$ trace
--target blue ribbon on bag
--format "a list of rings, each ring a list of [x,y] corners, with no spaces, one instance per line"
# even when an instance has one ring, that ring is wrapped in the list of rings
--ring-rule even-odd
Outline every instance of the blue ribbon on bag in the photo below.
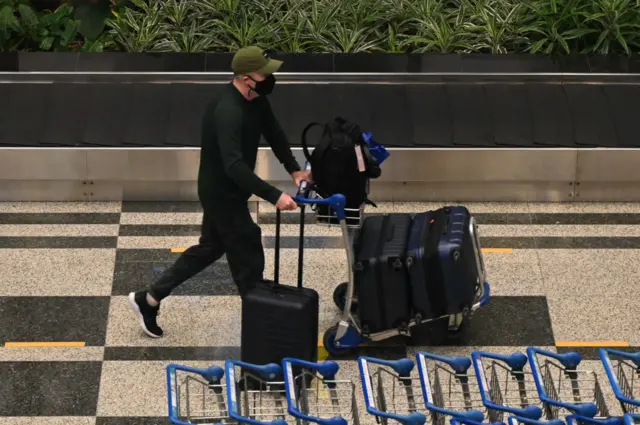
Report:
[[[366,142],[372,155],[380,165],[391,155],[382,144],[380,144],[374,140],[371,132],[362,134],[365,142]]]

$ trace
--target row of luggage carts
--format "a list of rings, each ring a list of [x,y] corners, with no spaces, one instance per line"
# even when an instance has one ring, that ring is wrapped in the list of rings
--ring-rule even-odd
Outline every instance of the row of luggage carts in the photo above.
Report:
[[[560,354],[532,347],[523,352],[505,355],[473,350],[471,357],[446,357],[419,351],[414,359],[386,360],[368,357],[358,357],[360,391],[353,379],[344,377],[337,362],[329,361],[314,363],[286,357],[281,364],[253,365],[233,360],[226,361],[224,368],[216,366],[200,369],[171,364],[167,368],[170,422],[177,425],[200,424],[300,425],[314,423],[321,425],[356,425],[367,423],[418,425],[506,425],[640,425],[640,352],[631,353],[610,349],[601,349],[600,354],[608,382],[621,406],[622,416],[610,414],[602,389],[603,377],[583,365],[581,355],[573,352]],[[365,408],[360,412],[356,401],[359,393],[363,395]]]

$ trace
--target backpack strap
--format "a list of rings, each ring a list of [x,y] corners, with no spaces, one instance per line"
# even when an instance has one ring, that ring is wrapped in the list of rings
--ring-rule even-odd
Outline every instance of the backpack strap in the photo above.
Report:
[[[303,152],[307,160],[307,161],[311,162],[311,154],[309,153],[307,141],[307,133],[312,127],[317,126],[321,126],[323,125],[317,122],[311,122],[303,129],[301,137],[301,142],[303,150]]]

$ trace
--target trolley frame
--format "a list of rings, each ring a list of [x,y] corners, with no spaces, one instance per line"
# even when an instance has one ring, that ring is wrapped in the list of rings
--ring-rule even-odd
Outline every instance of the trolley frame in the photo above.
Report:
[[[577,369],[582,360],[581,356],[577,352],[557,353],[529,346],[527,353],[540,399],[544,403],[546,420],[557,419],[560,409],[564,409],[570,412],[567,416],[574,415],[578,417],[599,419],[607,418],[609,414],[596,372]],[[575,402],[563,401],[555,398],[562,394],[562,379],[565,375],[570,379],[572,395]],[[593,400],[584,402],[580,393],[580,382],[593,382]],[[559,374],[559,384],[555,386],[550,377],[554,372]],[[544,371],[544,375],[537,356],[546,356]],[[592,374],[592,379],[582,379],[578,377],[586,373]],[[552,373],[550,367],[556,368]]]
[[[379,418],[383,425],[387,425],[387,420],[391,419],[406,425],[424,425],[427,421],[428,410],[424,407],[424,400],[420,400],[423,391],[415,383],[420,381],[420,377],[412,377],[411,373],[415,365],[413,361],[407,358],[396,360],[385,360],[364,356],[360,356],[358,360],[362,388],[367,412]],[[396,395],[396,385],[401,385],[408,398],[402,405],[412,412],[398,413],[398,404],[395,399]],[[394,382],[391,401],[386,399],[382,382],[382,373],[387,374]],[[369,369],[369,363],[380,366],[377,371],[372,374]],[[377,376],[378,382],[376,394],[374,390],[373,376]],[[423,409],[425,413],[418,411]]]
[[[300,421],[312,422],[322,425],[359,425],[358,409],[355,397],[355,384],[350,380],[341,380],[336,378],[340,367],[336,362],[330,361],[315,363],[293,358],[284,358],[282,362],[284,373],[288,412]],[[329,395],[330,401],[321,400],[320,395],[321,390],[326,390]],[[302,375],[294,375],[293,366],[302,366]],[[315,390],[306,380],[316,380]],[[310,396],[315,392],[315,406]],[[296,381],[302,379],[301,383]],[[317,416],[313,416],[314,411]],[[325,414],[330,416],[325,418]]]
[[[524,353],[516,352],[506,355],[474,350],[471,355],[476,373],[477,382],[479,386],[483,403],[487,410],[491,421],[503,421],[505,413],[535,420],[540,419],[543,414],[542,408],[537,405],[542,405],[537,389],[533,372],[524,370],[528,363],[528,358]],[[517,396],[512,398],[509,386],[510,381],[505,382],[504,389],[500,385],[502,381],[496,368],[500,368],[507,376],[515,381]],[[507,402],[517,400],[518,407]],[[490,367],[485,367],[485,361],[491,362]],[[487,373],[490,369],[491,376],[487,378]],[[534,394],[529,394],[532,390]]]
[[[323,340],[328,351],[336,355],[342,354],[368,341],[376,342],[391,338],[399,335],[410,336],[412,327],[422,324],[449,318],[449,328],[455,330],[459,328],[466,316],[469,316],[478,309],[488,304],[490,297],[490,286],[486,279],[486,271],[475,220],[472,216],[469,226],[476,255],[477,268],[480,274],[475,299],[469,310],[418,321],[414,318],[410,320],[406,328],[395,328],[369,334],[363,335],[358,316],[352,312],[352,306],[355,300],[354,293],[355,286],[353,241],[361,225],[364,204],[356,211],[360,213],[356,220],[356,224],[348,224],[345,210],[346,200],[343,194],[335,194],[327,198],[322,198],[313,190],[313,186],[303,181],[294,200],[300,204],[316,205],[328,205],[330,215],[318,217],[328,219],[329,223],[319,223],[331,226],[331,219],[336,218],[341,229],[343,242],[346,253],[348,267],[347,276],[346,301],[337,324],[326,331]]]
[[[482,401],[480,393],[475,386],[471,387],[470,382],[474,378],[472,369],[469,375],[472,363],[467,357],[449,357],[436,355],[425,352],[417,352],[416,357],[425,405],[432,415],[434,425],[444,425],[445,416],[457,417],[479,422],[484,420]],[[435,363],[435,370],[433,370],[433,383],[430,376],[430,372],[427,362],[427,358]],[[447,374],[448,381],[442,382],[439,374],[440,370]],[[456,406],[450,406],[456,392],[458,396],[454,402]],[[459,391],[453,390],[453,385],[460,385]],[[441,364],[446,364],[449,368],[444,368]],[[446,388],[448,388],[448,394],[444,394]],[[447,398],[450,404],[445,406]],[[456,409],[452,407],[459,407],[462,409]]]
[[[633,353],[612,349],[600,348],[599,353],[606,373],[614,393],[619,402],[624,413],[635,415],[640,418],[640,399],[633,397],[635,393],[640,394],[640,352]],[[611,358],[617,363],[614,365]],[[633,374],[629,377],[627,372]]]

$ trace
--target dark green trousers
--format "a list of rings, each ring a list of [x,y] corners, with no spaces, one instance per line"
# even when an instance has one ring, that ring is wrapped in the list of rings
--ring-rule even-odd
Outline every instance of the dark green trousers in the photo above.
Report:
[[[230,206],[224,210],[204,209],[203,219],[199,243],[187,249],[178,259],[175,264],[164,272],[161,277],[150,286],[149,292],[153,298],[159,301],[168,296],[174,289],[187,280],[200,272],[226,254],[231,274],[241,296],[256,285],[263,277],[264,267],[264,252],[261,237],[261,229],[253,220],[247,205],[239,206]]]

